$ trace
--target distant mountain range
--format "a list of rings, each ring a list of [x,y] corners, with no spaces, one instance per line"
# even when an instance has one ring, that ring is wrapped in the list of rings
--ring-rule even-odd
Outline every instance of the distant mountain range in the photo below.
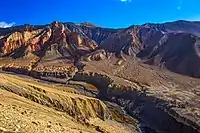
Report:
[[[83,23],[79,24],[69,23],[54,22],[50,24],[37,26],[27,25],[19,26],[8,28],[0,28],[0,54],[3,60],[7,60],[0,65],[9,65],[11,58],[15,62],[20,59],[20,61],[23,65],[31,67],[35,66],[44,59],[52,60],[61,59],[69,60],[73,63],[81,59],[80,58],[100,49],[105,50],[105,53],[114,53],[118,55],[129,55],[145,63],[158,66],[162,68],[166,68],[174,72],[194,77],[200,77],[200,43],[199,39],[200,35],[200,22],[180,21],[171,22],[160,24],[155,24],[149,23],[142,25],[134,25],[127,28],[115,29],[99,27],[89,23]],[[24,59],[26,63],[22,63]]]

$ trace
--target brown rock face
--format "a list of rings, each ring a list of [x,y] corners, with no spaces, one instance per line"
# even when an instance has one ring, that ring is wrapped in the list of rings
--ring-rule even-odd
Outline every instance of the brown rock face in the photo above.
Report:
[[[137,27],[133,27],[126,29],[120,30],[120,31],[114,34],[113,34],[106,39],[100,46],[100,48],[104,49],[110,52],[119,53],[123,52],[124,53],[128,55],[134,55],[138,53],[141,49],[142,46],[137,33],[139,29],[139,27],[135,26]]]
[[[73,63],[81,57],[89,53],[94,50],[97,46],[96,42],[88,38],[83,37],[76,32],[70,30],[61,23],[57,22],[53,22],[53,23],[45,27],[37,29],[32,26],[25,26],[24,30],[19,30],[5,36],[0,39],[0,55],[5,58],[10,58],[10,57],[14,59],[12,63],[7,63],[1,62],[4,70],[16,71],[20,73],[30,73],[33,68],[34,72],[46,74],[44,75],[68,75],[66,71],[71,70],[71,68],[74,68]],[[60,76],[64,78],[67,76]],[[57,65],[58,62],[61,65]],[[51,69],[55,67],[57,69]],[[65,70],[61,72],[60,70]],[[67,68],[66,70],[65,65]]]
[[[78,33],[72,32],[68,29],[61,23],[57,22],[55,22],[45,27],[46,28],[30,31],[23,30],[25,31],[11,33],[11,34],[4,37],[0,40],[1,51],[1,55],[4,56],[10,54],[19,49],[26,48],[23,51],[25,55],[28,52],[35,52],[38,54],[44,54],[45,56],[45,53],[52,44],[57,44],[58,46],[58,51],[60,47],[67,50],[71,56],[77,55],[77,53],[81,55],[83,55],[87,52],[96,48],[97,44],[93,41],[92,40],[81,37]],[[60,54],[64,54],[65,52],[60,50]]]
[[[77,33],[81,36],[85,38],[88,38],[93,40],[99,45],[107,38],[114,33],[115,33],[120,30],[117,29],[115,29],[105,28],[99,27],[89,23],[83,23],[76,25],[78,24],[70,23],[64,23],[65,26],[72,31]]]
[[[139,58],[144,62],[151,65],[155,65],[160,67],[169,69],[171,71],[181,74],[194,77],[200,77],[199,68],[199,63],[198,63],[200,59],[199,54],[199,36],[198,38],[200,26],[197,23],[184,21],[177,21],[177,22],[161,24],[147,24],[140,26],[132,26],[126,29],[121,30],[118,32],[108,37],[100,46],[103,49],[110,52],[119,53],[123,53],[127,55],[135,56]]]
[[[151,54],[146,55],[147,59],[146,63],[149,64],[153,64],[158,65],[161,67],[165,67],[174,72],[183,74],[184,75],[188,75],[194,77],[199,77],[200,75],[200,68],[198,67],[200,64],[199,65],[200,60],[199,51],[199,38],[189,34],[178,33],[180,34],[170,34],[169,33],[167,42],[160,46],[158,46],[158,48],[154,50],[152,50]],[[140,54],[146,54],[141,52]]]
[[[122,53],[140,58],[144,62],[149,64],[167,68],[174,72],[194,77],[200,77],[198,64],[199,60],[199,41],[198,35],[200,35],[198,31],[200,28],[199,23],[183,21],[179,21],[175,22],[162,24],[147,24],[140,26],[133,26],[123,29],[111,29],[98,27],[91,24],[85,23],[79,24],[54,22],[46,26],[35,26],[27,25],[4,29],[0,29],[0,57],[11,57],[15,59],[12,66],[22,66],[24,65],[32,68],[32,66],[36,67],[38,63],[50,62],[50,64],[55,65],[59,62],[59,63],[67,65],[67,62],[76,63],[85,55],[91,59],[88,60],[100,60],[108,57],[107,52],[116,53],[118,55]],[[103,49],[104,51],[99,51],[99,49]],[[21,58],[19,64],[19,58]],[[192,66],[187,64],[193,64]]]

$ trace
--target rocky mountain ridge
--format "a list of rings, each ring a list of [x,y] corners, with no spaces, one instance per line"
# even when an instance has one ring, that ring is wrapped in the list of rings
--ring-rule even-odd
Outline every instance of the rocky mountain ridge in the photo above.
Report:
[[[199,34],[200,24],[196,22],[182,21],[178,21],[161,24],[146,24],[139,26],[134,25],[123,29],[112,29],[104,28],[85,23],[80,24],[53,22],[52,24],[41,26],[35,26],[27,25],[8,28],[0,29],[0,55],[4,58],[10,57],[16,61],[21,58],[25,60],[29,60],[29,63],[25,62],[30,67],[42,61],[43,59],[48,60],[63,59],[73,63],[75,63],[83,57],[99,49],[105,50],[105,53],[114,53],[121,56],[125,54],[141,60],[141,61],[150,65],[155,65],[162,68],[166,68],[171,71],[181,74],[194,77],[200,77],[200,68],[198,64],[199,60]],[[96,52],[95,56],[106,56],[104,55],[100,55]]]
[[[167,23],[161,24],[147,24],[140,26],[132,26],[126,29],[120,31],[112,35],[105,40],[100,46],[103,49],[116,53],[122,53],[133,56],[139,58],[143,62],[148,64],[166,68],[169,70],[177,73],[194,77],[199,77],[200,74],[198,65],[199,59],[199,31],[200,27],[199,23],[194,22],[182,21],[178,21],[176,22]]]

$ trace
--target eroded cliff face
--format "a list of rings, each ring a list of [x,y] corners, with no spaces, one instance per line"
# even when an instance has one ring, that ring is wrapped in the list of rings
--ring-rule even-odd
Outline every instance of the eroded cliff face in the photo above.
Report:
[[[110,29],[106,28],[96,27],[85,25],[80,25],[81,28],[86,35],[90,38],[94,40],[95,40],[100,46],[102,42],[110,36],[118,31],[118,29]]]
[[[74,64],[80,57],[86,55],[92,51],[98,46],[96,42],[88,38],[82,36],[78,33],[70,30],[61,23],[57,22],[53,22],[53,23],[43,28],[34,30],[34,27],[30,26],[22,30],[16,31],[1,38],[0,42],[1,54],[2,59],[1,64],[4,70],[14,71],[20,73],[29,74],[33,69],[33,73],[42,73],[38,75],[49,75],[53,77],[53,75],[57,77],[56,75],[61,75],[60,77],[66,78],[69,73],[75,73],[76,68]],[[9,61],[4,62],[4,59]]]
[[[107,38],[114,33],[115,33],[120,30],[118,29],[105,28],[97,26],[96,26],[92,24],[86,22],[84,23],[79,24],[69,23],[65,23],[66,27],[67,27],[72,31],[79,33],[81,36],[89,38],[95,41],[99,45]]]
[[[138,33],[139,27],[135,26],[131,27],[133,28],[123,29],[118,32],[113,34],[103,41],[101,45],[100,44],[100,48],[105,49],[107,51],[117,53],[124,53],[128,55],[136,55],[140,50],[142,46],[139,39],[137,35]]]
[[[184,117],[183,116],[186,110],[189,115],[193,113],[189,111],[191,103],[182,103],[185,101],[176,101],[176,99],[172,99],[169,97],[174,97],[173,94],[167,96],[163,93],[161,97],[156,94],[151,87],[139,84],[138,84],[137,88],[133,86],[134,82],[130,86],[127,81],[121,82],[115,82],[119,79],[114,78],[114,79],[111,78],[112,76],[106,74],[89,72],[84,72],[82,73],[77,73],[74,78],[74,80],[89,83],[95,85],[99,90],[97,97],[103,100],[108,101],[115,103],[119,105],[129,114],[139,119],[141,123],[140,128],[142,132],[153,132],[151,133],[157,132],[170,133],[174,132],[179,133],[198,133],[200,129],[199,125],[199,121],[193,121],[198,116]],[[180,97],[184,97],[182,94]],[[166,98],[160,98],[164,96]]]
[[[147,24],[140,26],[132,26],[128,28],[119,31],[113,34],[103,41],[100,47],[105,50],[113,53],[124,54],[133,56],[135,59],[139,59],[148,64],[157,66],[161,68],[166,68],[171,71],[181,74],[194,77],[200,77],[199,69],[198,65],[199,59],[199,39],[198,35],[199,35],[198,31],[193,30],[196,28],[200,29],[198,24],[192,23],[193,22],[178,21],[178,22],[162,24]]]
[[[69,51],[69,53],[71,56],[75,55],[74,52],[79,53],[80,55],[84,54],[83,50],[87,51],[95,49],[97,45],[94,41],[90,40],[91,39],[81,37],[78,33],[74,32],[71,31],[67,28],[61,23],[57,22],[53,22],[53,23],[49,25],[42,29],[35,30],[29,29],[19,32],[15,32],[2,38],[0,43],[1,47],[1,52],[2,56],[6,55],[11,54],[16,50],[23,46],[23,47],[27,47],[28,52],[32,52],[41,53],[45,54],[46,51],[51,45],[57,43],[58,47],[62,47]],[[64,54],[64,51],[58,51],[62,54]]]

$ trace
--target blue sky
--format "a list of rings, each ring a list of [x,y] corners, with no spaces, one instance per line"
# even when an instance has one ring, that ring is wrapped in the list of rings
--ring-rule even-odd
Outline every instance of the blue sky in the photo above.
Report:
[[[129,26],[133,24],[143,24],[149,22],[159,23],[162,22],[178,20],[200,20],[200,0],[6,0],[2,0],[0,9],[1,13],[0,18],[0,27],[8,27],[13,25],[32,24],[45,24],[50,23],[55,20],[65,22],[73,22],[77,23],[84,22],[90,22],[100,26],[107,27],[112,27],[116,28],[121,27],[125,27]]]

